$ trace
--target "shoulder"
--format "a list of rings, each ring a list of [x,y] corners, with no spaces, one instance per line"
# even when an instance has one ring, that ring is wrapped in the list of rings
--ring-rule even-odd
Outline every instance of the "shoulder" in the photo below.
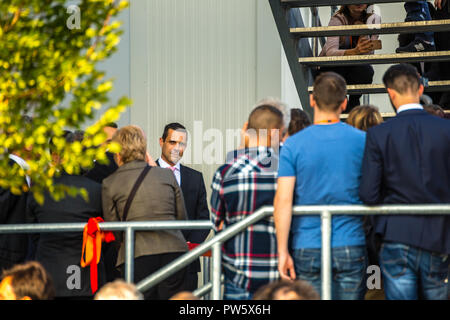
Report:
[[[335,13],[331,18],[329,24],[330,26],[343,25],[348,25],[348,21],[344,14],[339,13]]]

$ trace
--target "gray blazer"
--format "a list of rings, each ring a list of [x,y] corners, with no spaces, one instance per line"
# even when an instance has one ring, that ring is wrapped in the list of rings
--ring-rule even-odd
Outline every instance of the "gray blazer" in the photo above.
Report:
[[[155,221],[186,220],[186,212],[182,193],[172,172],[168,169],[163,169],[159,167],[153,167],[148,173],[137,191],[129,209],[127,221]],[[112,174],[102,181],[102,200],[103,212],[105,221],[121,221],[125,205],[129,195],[138,177],[146,165],[145,161],[132,161],[121,166]],[[180,230],[169,230],[165,231],[143,231],[135,233],[135,258],[147,255],[177,252],[184,252],[188,250],[186,242]],[[122,242],[118,254],[117,265],[124,264],[124,245]]]

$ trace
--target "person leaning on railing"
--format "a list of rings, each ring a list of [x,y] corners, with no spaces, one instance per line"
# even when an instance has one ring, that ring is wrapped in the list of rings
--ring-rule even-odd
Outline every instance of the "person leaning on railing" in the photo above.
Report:
[[[328,37],[326,43],[319,56],[343,56],[366,55],[374,53],[372,40],[377,40],[379,35],[373,35],[369,36],[340,36]],[[332,16],[328,26],[340,26],[366,24],[377,24],[381,23],[381,17],[374,13],[367,13],[368,4],[361,4],[357,5],[343,5],[338,12]],[[362,84],[371,84],[373,79],[374,71],[371,65],[367,64],[338,67],[322,67],[318,70],[317,75],[323,72],[332,71],[337,73],[345,78],[347,85]],[[361,94],[351,95],[345,112],[350,112],[355,106],[360,105],[360,100]]]
[[[112,174],[102,181],[102,200],[104,217],[106,221],[153,221],[186,220],[186,211],[181,190],[171,170],[147,165],[150,161],[146,148],[147,142],[143,131],[140,127],[131,125],[121,128],[114,134],[112,141],[121,144],[121,151],[114,156],[119,168]],[[189,249],[180,230],[162,230],[136,232],[135,240],[134,269],[134,281],[137,283],[177,258]],[[176,273],[144,293],[145,299],[168,299],[176,293],[184,290],[184,280],[186,273],[186,267]],[[123,275],[124,265],[124,245],[122,241],[120,247],[116,264]],[[147,174],[143,175],[145,169]]]

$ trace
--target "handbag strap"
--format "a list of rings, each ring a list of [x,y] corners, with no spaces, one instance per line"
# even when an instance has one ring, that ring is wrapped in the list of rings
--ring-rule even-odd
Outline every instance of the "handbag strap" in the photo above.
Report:
[[[131,191],[124,208],[123,216],[122,221],[126,221],[127,219],[128,212],[131,205],[131,203],[139,187],[147,174],[150,170],[152,166],[147,165],[141,173],[135,183]]]

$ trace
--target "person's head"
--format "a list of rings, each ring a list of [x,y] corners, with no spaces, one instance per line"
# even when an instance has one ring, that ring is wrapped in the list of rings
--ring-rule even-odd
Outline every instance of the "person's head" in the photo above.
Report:
[[[272,282],[262,287],[256,291],[253,297],[253,300],[319,300],[320,298],[319,294],[315,290],[308,282],[301,280],[292,281],[284,280],[280,280],[278,281]]]
[[[433,115],[437,116],[441,118],[445,118],[445,114],[444,110],[441,106],[434,104],[428,104],[423,106],[424,110]]]
[[[347,18],[348,19],[350,24],[366,23],[366,22],[368,18],[371,14],[367,13],[368,4],[356,4],[352,5],[343,5],[337,12],[337,13],[344,14]]]
[[[253,109],[249,116],[248,121],[247,131],[249,142],[249,147],[263,146],[276,148],[279,144],[282,138],[284,127],[283,115],[281,111],[272,105],[262,105]]]
[[[50,153],[54,164],[60,164],[61,161],[61,157],[54,141],[55,137],[54,136],[50,138],[49,145]],[[75,135],[72,131],[68,130],[64,130],[63,133],[62,137],[68,144],[72,143],[77,140]]]
[[[137,289],[135,285],[131,283],[128,283],[120,279],[106,284],[94,295],[94,300],[143,300],[143,294],[139,291]]]
[[[283,102],[279,99],[274,97],[267,97],[257,102],[253,109],[257,108],[257,107],[265,105],[269,105],[274,107],[278,109],[283,115],[283,124],[285,131],[287,131],[287,127],[290,121],[290,115],[288,106]]]
[[[351,110],[349,114],[347,119],[347,123],[352,126],[363,131],[367,131],[370,128],[379,124],[383,122],[383,119],[377,107],[370,105],[361,105],[363,106],[358,106]]]
[[[172,296],[169,300],[199,300],[199,298],[192,293],[188,291],[181,291],[183,292],[179,292]]]
[[[339,114],[343,112],[347,105],[347,93],[346,82],[344,78],[338,74],[333,72],[325,72],[317,76],[314,82],[313,88],[313,92],[310,96],[310,104],[315,110],[315,112],[319,111],[324,113]]]
[[[173,166],[180,161],[183,155],[187,145],[187,133],[186,128],[182,125],[178,123],[170,123],[165,126],[162,137],[160,137],[159,141],[161,149],[161,158],[169,164]]]
[[[394,108],[396,109],[405,104],[416,103],[420,103],[420,98],[423,93],[424,89],[423,85],[421,83],[419,74],[414,66],[407,64],[398,64],[390,67],[385,73],[383,77],[383,82],[387,90],[391,102]]]
[[[0,300],[49,300],[54,298],[54,289],[52,279],[40,263],[33,261],[22,264],[16,265],[10,269],[2,271],[2,280],[0,284]]]
[[[139,126],[133,125],[128,125],[116,131],[112,138],[112,141],[117,143],[122,147],[119,153],[115,154],[115,160],[118,166],[134,161],[146,161],[147,141],[145,135],[143,131]]]
[[[107,139],[106,142],[112,141],[111,140],[112,138],[115,133],[118,129],[118,125],[116,123],[112,122],[107,124],[103,127],[103,129],[104,133],[107,135]]]
[[[291,136],[307,127],[312,124],[307,114],[302,110],[298,108],[294,108],[292,109],[291,110],[291,119],[289,123],[288,130],[288,135]]]

